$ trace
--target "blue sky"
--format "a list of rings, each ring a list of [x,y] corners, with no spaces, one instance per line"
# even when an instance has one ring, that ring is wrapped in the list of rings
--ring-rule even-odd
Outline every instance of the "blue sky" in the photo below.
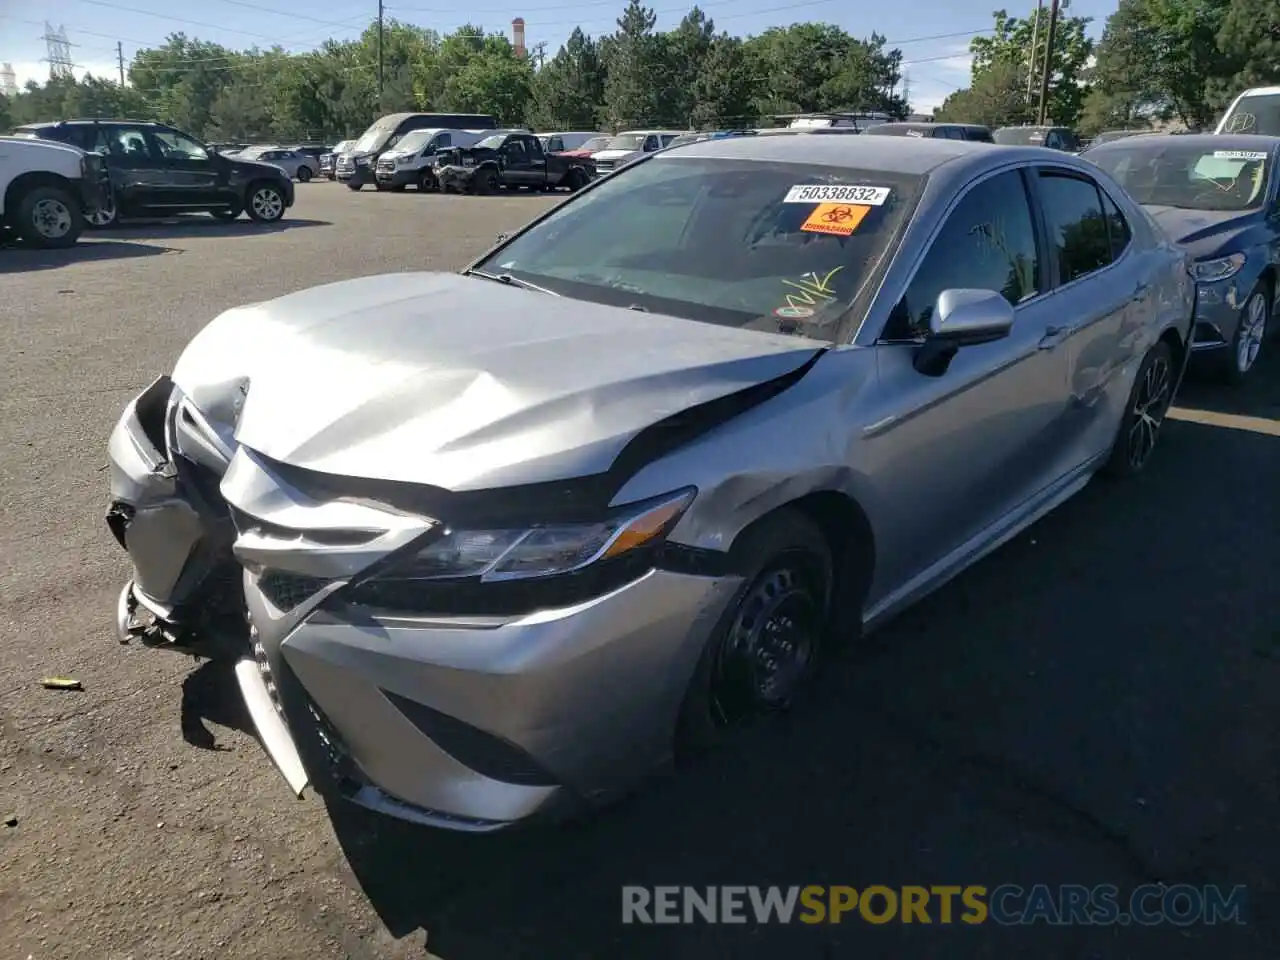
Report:
[[[126,59],[137,49],[162,42],[166,34],[178,31],[235,48],[278,44],[301,52],[326,39],[356,36],[376,13],[376,0],[334,0],[333,5],[294,4],[274,0],[59,0],[52,25],[65,27],[78,72],[116,76],[115,43],[121,41]],[[705,0],[700,6],[719,28],[741,36],[805,20],[834,22],[858,37],[877,31],[903,50],[914,109],[927,111],[968,81],[969,62],[966,52],[971,34],[988,29],[1000,0],[921,0],[917,3],[857,4],[842,0]],[[443,0],[387,0],[386,15],[448,33],[464,18],[510,35],[510,21],[518,15],[525,19],[528,46],[545,41],[553,54],[577,24],[593,36],[610,33],[623,4],[620,0],[517,0],[479,0],[456,6]],[[48,77],[43,24],[54,6],[43,0],[0,0],[0,61],[12,62],[20,82]],[[1095,17],[1092,33],[1099,36],[1105,19],[1115,8],[1115,0],[1073,0],[1070,14]],[[689,7],[674,0],[651,0],[661,29],[676,24]],[[1010,4],[1010,13],[1028,15],[1035,6],[1023,0],[1024,9]]]

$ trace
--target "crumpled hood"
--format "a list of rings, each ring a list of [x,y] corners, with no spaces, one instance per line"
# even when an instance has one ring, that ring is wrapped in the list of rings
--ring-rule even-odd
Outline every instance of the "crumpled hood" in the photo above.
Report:
[[[1263,221],[1259,211],[1206,211],[1154,205],[1148,205],[1146,209],[1169,238],[1187,249],[1197,259],[1212,255],[1242,232],[1258,225]]]
[[[223,314],[196,336],[178,361],[172,378],[185,393],[245,376],[250,382],[235,434],[239,442],[275,460],[326,473],[428,484],[452,490],[480,489],[585,476],[606,471],[629,440],[647,426],[690,407],[780,377],[802,366],[827,345],[795,336],[749,331],[545,295],[457,274],[417,273],[369,277],[315,288]]]

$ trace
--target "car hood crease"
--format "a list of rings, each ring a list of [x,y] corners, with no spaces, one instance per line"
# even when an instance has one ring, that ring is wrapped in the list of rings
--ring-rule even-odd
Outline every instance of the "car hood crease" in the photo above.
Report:
[[[645,428],[681,411],[792,373],[828,345],[789,335],[750,331],[546,295],[462,275],[422,273],[372,277],[317,288],[224,314],[194,340],[176,366],[173,379],[187,392],[200,385],[247,376],[250,388],[236,427],[237,441],[275,460],[323,473],[426,484],[458,491],[574,478],[606,472],[628,441]]]

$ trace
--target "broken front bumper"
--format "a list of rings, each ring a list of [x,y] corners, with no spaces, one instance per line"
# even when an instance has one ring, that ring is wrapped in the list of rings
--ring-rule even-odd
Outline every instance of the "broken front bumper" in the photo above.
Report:
[[[679,706],[707,638],[738,584],[733,577],[707,577],[641,568],[589,599],[565,600],[518,615],[484,616],[403,610],[397,590],[383,591],[377,578],[361,580],[374,564],[418,542],[438,521],[296,485],[269,461],[240,446],[220,473],[218,435],[163,377],[130,404],[110,440],[113,503],[108,522],[134,562],[135,579],[121,594],[116,626],[127,639],[147,613],[185,640],[173,648],[206,653],[209,631],[201,611],[219,610],[243,629],[233,646],[237,683],[266,750],[297,794],[309,783],[394,817],[455,830],[486,832],[534,818],[552,816],[618,795],[668,758]],[[228,562],[234,570],[234,591],[209,592]]]

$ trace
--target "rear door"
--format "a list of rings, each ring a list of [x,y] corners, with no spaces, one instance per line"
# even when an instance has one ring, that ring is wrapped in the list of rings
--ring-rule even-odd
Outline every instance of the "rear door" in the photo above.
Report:
[[[1073,169],[1044,165],[1036,169],[1035,184],[1048,236],[1049,258],[1055,289],[1049,298],[1055,308],[1054,330],[1070,360],[1071,431],[1074,462],[1081,463],[1111,446],[1117,415],[1111,404],[1126,400],[1129,391],[1116,389],[1117,378],[1121,378],[1133,351],[1125,345],[1138,342],[1138,334],[1154,317],[1158,301],[1148,275],[1155,268],[1132,243],[1131,228],[1117,205],[1091,176]]]
[[[215,205],[221,201],[218,170],[208,150],[194,139],[171,128],[158,127],[150,129],[150,138],[154,152],[159,156],[165,185],[160,192],[161,199],[155,204],[168,207],[200,209]]]

